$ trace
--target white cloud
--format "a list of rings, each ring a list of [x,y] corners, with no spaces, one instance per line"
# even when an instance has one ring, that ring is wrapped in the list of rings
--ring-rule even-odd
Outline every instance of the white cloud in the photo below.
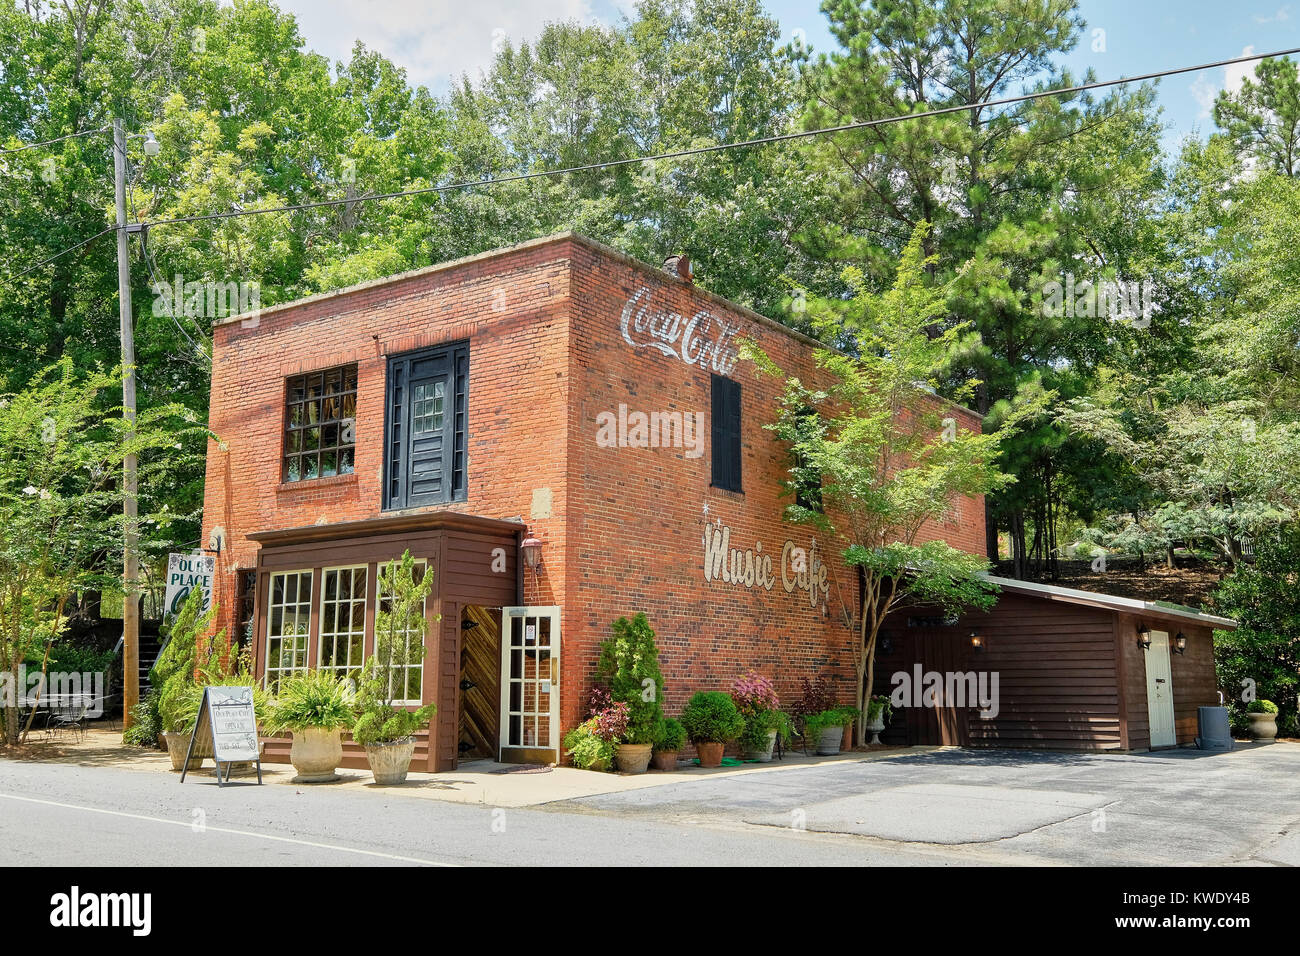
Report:
[[[1252,18],[1256,23],[1265,24],[1275,22],[1284,22],[1290,19],[1290,5],[1289,4],[1280,8],[1273,14],[1269,16],[1259,15],[1253,15]]]
[[[507,36],[512,43],[535,39],[546,22],[575,19],[589,23],[592,19],[592,0],[531,0],[522,4],[514,0],[472,0],[462,3],[403,0],[280,0],[281,8],[294,14],[309,48],[334,60],[346,60],[357,38],[407,70],[411,84],[427,86],[436,93],[445,92],[452,79],[468,72],[472,78],[491,63],[494,37]]]
[[[1213,105],[1220,91],[1225,90],[1232,92],[1239,91],[1246,77],[1253,77],[1258,60],[1224,66],[1222,82],[1216,82],[1211,75],[1202,74],[1190,84],[1189,89],[1199,108],[1197,120],[1208,119],[1212,114]],[[1254,45],[1248,45],[1241,52],[1240,56],[1249,56],[1255,53]]]

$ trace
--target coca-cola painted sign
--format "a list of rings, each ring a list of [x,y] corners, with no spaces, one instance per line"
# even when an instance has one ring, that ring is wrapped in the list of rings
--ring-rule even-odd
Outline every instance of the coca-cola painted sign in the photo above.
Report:
[[[688,320],[679,313],[657,309],[651,302],[651,290],[642,286],[625,304],[621,318],[621,330],[624,340],[634,348],[650,348],[694,366],[709,369],[720,375],[729,375],[739,361],[739,348],[733,339],[741,328],[739,323],[729,323],[706,310],[697,311]]]

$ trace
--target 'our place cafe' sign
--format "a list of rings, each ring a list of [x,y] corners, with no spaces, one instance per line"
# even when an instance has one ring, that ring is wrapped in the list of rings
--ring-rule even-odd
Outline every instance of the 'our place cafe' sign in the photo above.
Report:
[[[165,598],[164,615],[174,615],[179,611],[195,587],[201,588],[205,596],[203,613],[211,609],[216,559],[214,555],[196,552],[192,553],[169,553]]]

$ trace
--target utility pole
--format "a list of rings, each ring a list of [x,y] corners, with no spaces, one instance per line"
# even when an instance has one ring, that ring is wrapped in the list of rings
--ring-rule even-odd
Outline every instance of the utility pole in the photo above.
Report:
[[[136,406],[136,384],[126,200],[126,139],[122,119],[113,120],[117,252],[124,418],[126,425],[126,442],[133,443],[135,436]],[[139,701],[139,607],[137,590],[138,570],[138,547],[137,456],[132,452],[124,457],[124,600],[123,609],[124,729],[130,727],[132,711]]]

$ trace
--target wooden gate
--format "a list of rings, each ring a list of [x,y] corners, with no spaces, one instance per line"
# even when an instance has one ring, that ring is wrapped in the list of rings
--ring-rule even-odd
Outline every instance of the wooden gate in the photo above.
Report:
[[[462,631],[459,706],[459,756],[463,759],[486,758],[496,759],[499,734],[499,686],[501,643],[500,626],[500,609],[467,604],[461,614]]]

